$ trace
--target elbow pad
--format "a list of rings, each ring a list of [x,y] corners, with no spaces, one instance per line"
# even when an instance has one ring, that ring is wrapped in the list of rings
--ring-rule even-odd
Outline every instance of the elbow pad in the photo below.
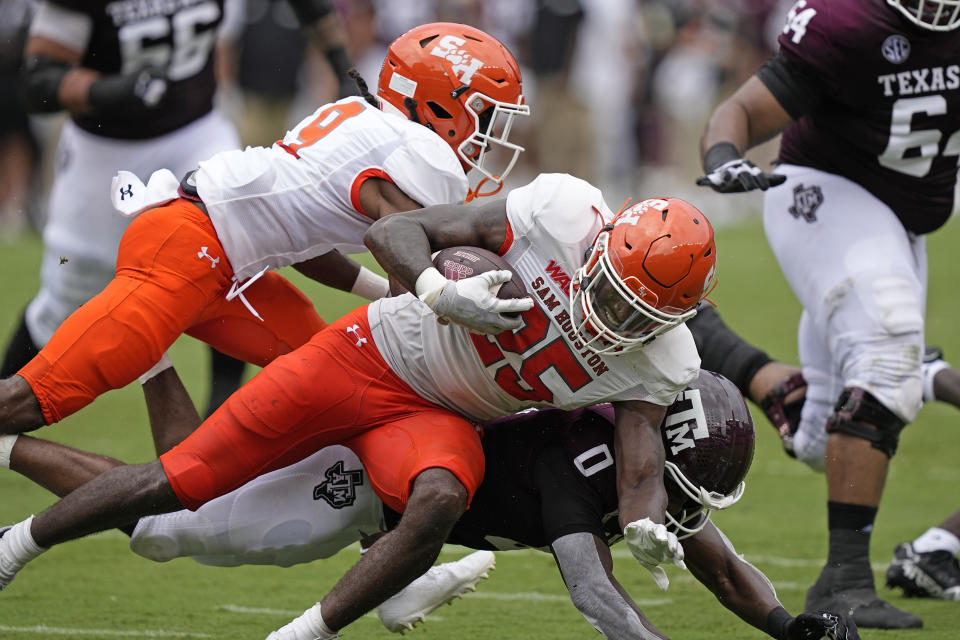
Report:
[[[71,66],[61,61],[41,56],[34,56],[26,61],[23,68],[21,87],[21,93],[25,105],[28,111],[38,113],[50,113],[62,110],[58,95],[59,88],[66,73],[70,70]]]

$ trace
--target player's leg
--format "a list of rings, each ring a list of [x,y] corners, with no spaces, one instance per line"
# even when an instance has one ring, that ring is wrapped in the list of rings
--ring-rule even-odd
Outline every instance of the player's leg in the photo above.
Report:
[[[373,487],[382,500],[395,511],[403,513],[396,528],[379,539],[367,551],[358,564],[343,577],[323,600],[272,636],[280,638],[292,630],[308,628],[322,637],[342,628],[395,594],[430,567],[454,523],[466,507],[482,479],[484,464],[482,448],[475,428],[466,420],[450,412],[423,404],[421,409],[352,438],[348,443],[363,462]],[[440,578],[407,592],[406,597],[392,602],[382,616],[385,626],[402,629],[412,625],[434,608],[454,597],[483,577],[472,565],[465,565],[456,572],[444,572]]]
[[[800,409],[803,403],[805,385],[798,367],[774,360],[767,353],[744,340],[725,323],[719,313],[709,303],[701,302],[698,306],[698,314],[686,323],[693,335],[700,355],[702,368],[722,374],[733,382],[745,397],[749,398],[762,409],[778,432],[788,454],[792,455],[792,437],[798,427]]]
[[[210,261],[197,257],[197,246],[219,247],[212,222],[189,202],[177,200],[168,205],[141,214],[128,229],[117,255],[117,275],[103,291],[69,317],[35,358],[10,379],[0,381],[0,432],[22,431],[55,422],[83,407],[105,391],[124,386],[151,367],[182,332],[194,323],[211,299],[220,297],[229,287],[232,272],[223,260],[212,269]],[[28,425],[17,411],[24,411],[30,401],[39,402],[43,420]]]
[[[925,256],[923,240],[909,238],[893,212],[856,184],[818,171],[786,166],[781,168],[793,184],[815,185],[821,194],[820,206],[808,217],[792,215],[793,189],[789,186],[766,193],[764,219],[768,239],[785,275],[804,308],[807,322],[819,330],[819,341],[800,341],[800,355],[808,388],[806,405],[821,403],[841,385],[843,389],[827,421],[826,460],[830,545],[827,564],[807,596],[807,609],[850,608],[859,627],[900,628],[921,626],[921,619],[897,609],[877,597],[869,561],[869,543],[890,460],[895,451],[901,428],[914,418],[921,405],[920,357],[923,349],[923,303],[925,289]],[[814,433],[823,426],[803,423],[820,412],[805,405],[800,431]],[[799,431],[794,444],[800,457],[802,441]],[[831,364],[824,366],[824,350]]]
[[[237,566],[243,564],[264,564],[286,566],[330,557],[362,537],[383,530],[383,510],[355,453],[345,446],[334,445],[324,448],[297,463],[260,476],[233,491],[208,502],[194,512],[184,510],[140,519],[131,539],[131,550],[158,563],[173,558],[191,556],[200,563],[217,566]]]
[[[52,492],[58,497],[62,497],[105,471],[122,464],[116,459],[80,450],[51,441],[16,434],[0,436],[0,467],[6,467],[20,474]]]
[[[287,279],[273,271],[264,274],[244,291],[244,296],[249,304],[262,318],[256,317],[239,299],[227,300],[223,295],[212,299],[186,333],[209,344],[221,352],[258,366],[264,366],[280,355],[286,354],[308,342],[316,333],[328,326],[317,313],[312,302]]]

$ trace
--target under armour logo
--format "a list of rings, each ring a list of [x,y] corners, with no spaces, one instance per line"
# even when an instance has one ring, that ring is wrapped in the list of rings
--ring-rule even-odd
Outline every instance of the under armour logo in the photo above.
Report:
[[[368,342],[366,338],[360,336],[358,332],[359,326],[358,324],[355,324],[345,329],[349,333],[353,333],[357,340],[355,346],[359,348],[365,343]]]
[[[207,258],[211,261],[211,269],[215,269],[221,258],[215,258],[208,254],[207,251],[208,247],[202,246],[200,251],[197,252],[198,259]]]
[[[129,196],[132,200],[133,197],[132,184],[128,184],[126,188],[121,187],[119,190],[120,196],[121,201],[125,200],[125,198]]]

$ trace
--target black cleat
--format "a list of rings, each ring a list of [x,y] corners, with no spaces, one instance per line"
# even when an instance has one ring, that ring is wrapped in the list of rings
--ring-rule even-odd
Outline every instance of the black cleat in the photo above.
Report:
[[[922,619],[915,615],[901,610],[878,597],[874,588],[872,573],[854,576],[857,571],[851,567],[843,566],[826,567],[817,581],[807,592],[805,607],[806,611],[821,610],[844,614],[853,618],[857,627],[884,629],[919,628],[923,625]]]
[[[948,551],[942,550],[920,553],[914,551],[911,543],[903,543],[894,548],[894,556],[886,574],[886,585],[890,588],[901,588],[906,596],[960,601],[960,566],[956,557]]]

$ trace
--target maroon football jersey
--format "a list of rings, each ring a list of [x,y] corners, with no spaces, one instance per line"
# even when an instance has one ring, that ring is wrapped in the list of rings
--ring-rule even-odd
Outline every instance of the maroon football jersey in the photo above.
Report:
[[[113,115],[103,118],[90,114],[74,114],[73,118],[80,127],[94,134],[122,139],[143,139],[174,131],[211,111],[216,87],[213,65],[217,29],[223,15],[223,0],[174,0],[162,2],[142,0],[48,0],[67,9],[88,15],[92,20],[92,31],[89,42],[81,60],[81,65],[106,74],[127,73],[152,65],[166,72],[168,83],[167,93],[161,107],[146,117],[141,114],[128,117]]]
[[[854,180],[893,209],[908,230],[923,234],[939,228],[951,214],[960,148],[960,31],[934,32],[913,25],[882,0],[799,0],[791,10],[779,40],[780,51],[794,67],[823,89],[819,106],[790,125],[783,134],[779,159],[783,163],[808,166]]]

